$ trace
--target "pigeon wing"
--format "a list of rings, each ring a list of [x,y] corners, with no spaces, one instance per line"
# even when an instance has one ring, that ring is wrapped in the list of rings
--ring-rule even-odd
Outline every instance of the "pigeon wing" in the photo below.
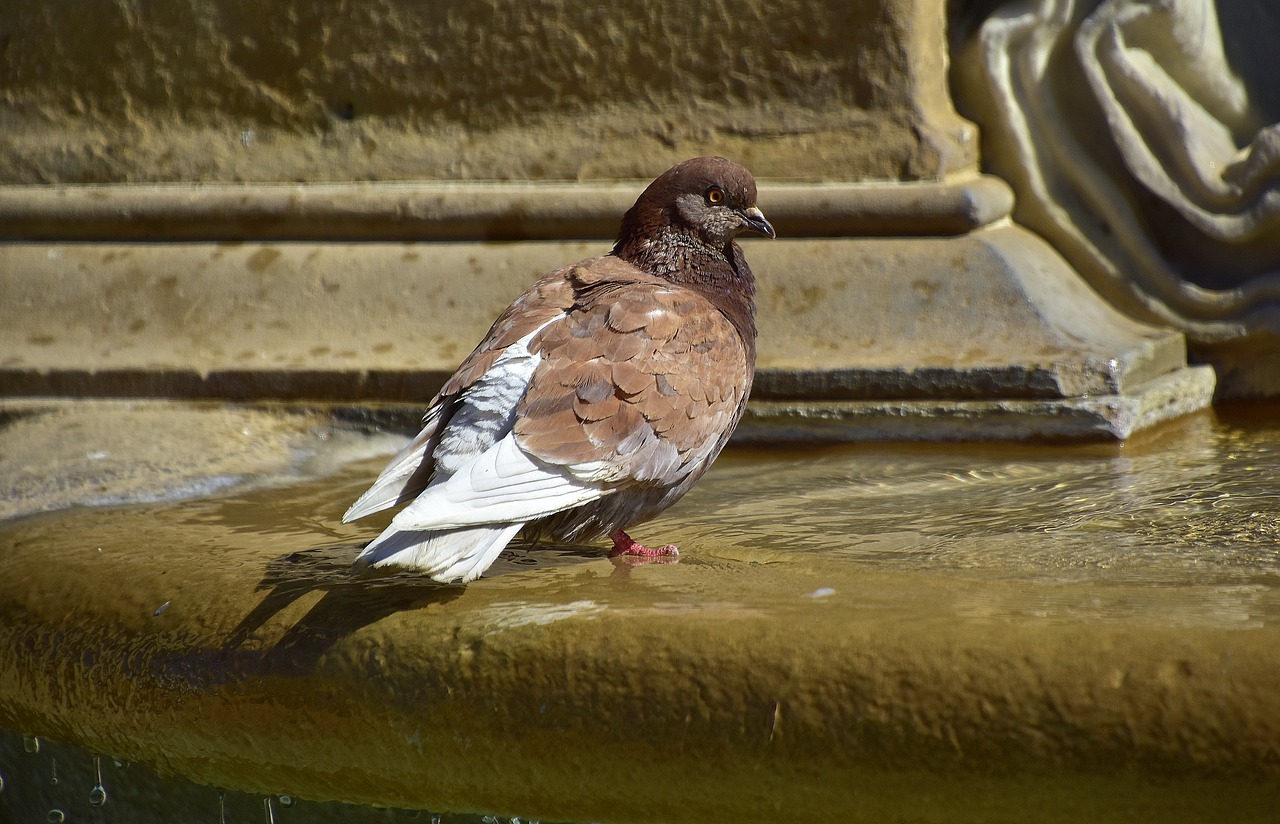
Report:
[[[580,265],[569,275],[578,292],[578,303],[564,321],[544,329],[531,342],[531,349],[542,357],[516,414],[515,442],[534,459],[561,467],[576,478],[612,485],[634,482],[675,485],[704,471],[726,442],[741,415],[752,382],[751,350],[733,325],[702,293],[645,274],[611,257],[589,266]]]
[[[484,338],[463,362],[431,402],[421,431],[386,467],[372,485],[342,517],[345,523],[414,499],[426,489],[436,472],[436,450],[443,438],[454,444],[468,434],[458,428],[473,426],[476,419],[509,418],[518,397],[512,398],[509,409],[489,410],[490,414],[479,414],[472,403],[470,410],[465,402],[474,386],[486,381],[493,386],[495,364],[515,345],[538,329],[559,318],[574,304],[574,293],[567,280],[571,267],[565,267],[545,275],[518,298],[497,318]],[[481,433],[471,439],[473,456],[481,453],[509,431],[508,427]],[[455,420],[461,410],[463,420]]]

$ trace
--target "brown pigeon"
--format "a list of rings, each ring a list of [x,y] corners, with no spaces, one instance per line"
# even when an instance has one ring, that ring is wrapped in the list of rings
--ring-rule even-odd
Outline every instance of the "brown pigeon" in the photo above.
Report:
[[[411,500],[356,560],[360,565],[413,567],[444,583],[478,578],[518,532],[564,542],[609,535],[616,554],[675,554],[673,545],[652,551],[631,539],[623,529],[655,517],[685,494],[715,460],[742,415],[753,380],[755,353],[754,278],[734,237],[745,229],[773,238],[776,232],[756,205],[756,184],[747,169],[721,157],[699,157],[676,165],[651,183],[624,217],[612,252],[547,273],[509,306],[432,401],[422,430],[343,517],[344,523]]]

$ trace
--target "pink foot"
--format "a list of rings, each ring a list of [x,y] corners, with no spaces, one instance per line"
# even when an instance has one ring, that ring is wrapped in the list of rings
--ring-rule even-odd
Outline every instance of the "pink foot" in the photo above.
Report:
[[[659,548],[651,549],[637,542],[620,529],[608,535],[613,542],[613,547],[609,553],[610,558],[621,556],[637,556],[648,558],[671,556],[679,556],[679,550],[675,545],[669,544]]]

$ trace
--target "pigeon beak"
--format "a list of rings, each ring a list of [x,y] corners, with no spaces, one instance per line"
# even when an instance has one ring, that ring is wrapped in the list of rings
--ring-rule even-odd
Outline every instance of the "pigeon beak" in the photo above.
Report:
[[[776,237],[775,230],[758,207],[753,206],[739,212],[743,222],[743,228],[756,232],[771,239]]]

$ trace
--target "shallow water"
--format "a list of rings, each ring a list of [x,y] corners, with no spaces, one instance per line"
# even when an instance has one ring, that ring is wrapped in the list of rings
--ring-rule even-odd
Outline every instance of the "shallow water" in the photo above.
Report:
[[[1000,601],[1008,620],[1061,617],[1078,620],[1136,617],[1175,624],[1258,626],[1280,615],[1275,586],[1280,580],[1280,432],[1269,409],[1259,408],[1188,418],[1121,445],[918,444],[729,449],[699,485],[676,507],[632,533],[650,544],[675,542],[684,549],[678,563],[716,569],[681,597],[716,599],[717,574],[740,583],[746,574],[757,605],[796,595],[770,592],[767,578],[751,575],[759,562],[802,569],[815,574],[815,590],[843,590],[862,573],[920,573],[981,602],[982,584],[1025,583],[1021,598]],[[356,545],[376,535],[390,514],[344,525],[339,517],[382,467],[382,456],[349,463],[320,479],[193,500],[162,501],[45,515],[41,541],[65,522],[77,535],[108,545],[103,550],[155,564],[158,543],[173,552],[215,552],[224,570],[257,568],[265,551],[282,559],[290,552],[308,552],[317,575],[343,575]],[[607,564],[601,544],[563,548],[514,545],[486,577],[494,583],[515,573],[570,564]],[[909,620],[948,621],[954,616],[915,602],[910,592],[883,592],[884,605]],[[532,594],[541,588],[538,575],[522,574],[509,585]],[[1000,618],[995,601],[989,609],[972,606],[986,621]]]
[[[983,576],[1042,582],[1135,580],[1154,585],[1266,583],[1280,560],[1280,429],[1269,427],[1270,411],[1257,408],[1223,416],[1198,415],[1121,445],[1074,446],[987,444],[846,447],[802,452],[730,451],[709,482],[688,498],[680,530],[711,541],[790,552],[816,551],[853,562],[942,572],[975,571]]]
[[[938,629],[1096,624],[1136,635],[1175,628],[1244,631],[1274,628],[1280,618],[1280,495],[1280,432],[1274,407],[1221,410],[1180,420],[1121,445],[844,445],[836,447],[731,448],[680,505],[632,533],[646,543],[675,542],[683,549],[678,563],[633,566],[605,558],[605,546],[513,547],[472,591],[426,584],[405,573],[352,582],[348,562],[387,518],[343,526],[339,516],[380,470],[385,456],[342,463],[309,460],[319,474],[272,487],[259,482],[197,499],[169,499],[100,507],[81,506],[0,522],[0,578],[26,573],[37,554],[60,563],[75,582],[31,597],[80,599],[83,576],[101,573],[109,586],[129,568],[150,571],[101,598],[129,601],[119,619],[123,633],[150,626],[165,615],[179,622],[193,589],[225,589],[231,601],[253,591],[259,606],[247,614],[230,611],[184,629],[191,647],[256,648],[291,621],[302,627],[330,599],[330,613],[364,609],[360,621],[312,621],[305,632],[344,636],[388,616],[457,607],[471,611],[487,634],[615,614],[679,616],[699,612],[810,625],[837,607],[873,627]],[[199,581],[165,578],[165,567],[200,569]],[[327,440],[307,447],[322,454]]]
[[[1280,431],[1278,409],[1244,407],[1182,419],[1120,445],[912,444],[730,448],[697,488],[660,519],[632,530],[650,543],[673,540],[685,547],[680,563],[704,563],[727,553],[776,553],[800,564],[807,558],[948,574],[965,572],[1040,583],[1135,580],[1156,585],[1267,583],[1280,560]],[[218,474],[214,486],[184,476],[167,492],[153,484],[126,502],[101,483],[95,496],[80,494],[69,503],[91,503],[96,534],[145,538],[150,524],[185,532],[193,542],[212,546],[235,535],[222,550],[231,565],[240,546],[368,540],[388,518],[341,525],[339,516],[383,466],[383,454],[335,467],[325,453],[362,455],[345,434],[308,443],[305,462],[320,468],[315,479],[291,466],[284,483],[265,488],[261,476]],[[153,558],[156,548],[132,539],[122,550]],[[370,443],[381,451],[395,447],[396,438],[378,434]],[[538,556],[512,552],[505,559],[536,566]],[[25,521],[0,519],[1,537]],[[82,523],[85,506],[61,517]]]

